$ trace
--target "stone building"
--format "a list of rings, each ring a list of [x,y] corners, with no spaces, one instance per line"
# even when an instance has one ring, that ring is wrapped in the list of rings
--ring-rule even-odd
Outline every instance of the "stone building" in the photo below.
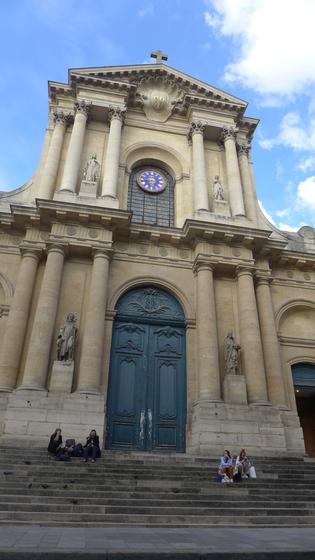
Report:
[[[107,449],[165,450],[201,454],[219,454],[225,446],[235,452],[243,445],[251,454],[304,454],[304,438],[308,453],[315,454],[314,388],[315,382],[315,231],[305,226],[295,235],[278,231],[260,212],[257,202],[250,151],[251,142],[258,120],[245,116],[246,102],[164,64],[158,51],[156,63],[130,66],[70,69],[68,84],[49,82],[49,123],[37,172],[23,187],[0,195],[0,307],[1,311],[0,396],[0,431],[2,440],[41,441],[60,425],[65,436],[83,439],[93,427],[100,433]]]

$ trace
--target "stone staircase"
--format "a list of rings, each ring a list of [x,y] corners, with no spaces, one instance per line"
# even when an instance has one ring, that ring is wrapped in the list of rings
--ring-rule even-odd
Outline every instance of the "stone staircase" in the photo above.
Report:
[[[257,458],[255,462],[258,478],[238,484],[223,485],[216,482],[217,461],[181,455],[163,455],[116,452],[103,452],[103,457],[95,463],[84,464],[81,459],[74,458],[70,463],[58,462],[51,458],[44,449],[17,448],[0,446],[0,525],[32,525],[74,527],[174,527],[315,527],[315,464],[299,458]]]

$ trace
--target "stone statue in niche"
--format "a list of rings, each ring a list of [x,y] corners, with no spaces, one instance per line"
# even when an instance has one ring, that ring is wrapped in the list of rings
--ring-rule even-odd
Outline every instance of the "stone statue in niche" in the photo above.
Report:
[[[88,160],[84,169],[83,173],[83,177],[84,181],[91,182],[97,182],[97,181],[99,177],[100,165],[97,159],[96,153],[93,153]]]
[[[223,201],[224,199],[224,191],[218,176],[217,174],[214,179],[213,186],[213,195],[215,200],[219,200]]]
[[[236,342],[232,332],[229,332],[225,338],[224,343],[224,350],[225,366],[226,374],[230,374],[235,375],[240,374],[240,349],[241,349],[240,345]]]
[[[59,329],[59,333],[57,339],[57,361],[68,362],[72,362],[74,359],[75,341],[76,343],[77,329],[76,324],[77,318],[76,313],[70,312],[67,316],[65,325]]]

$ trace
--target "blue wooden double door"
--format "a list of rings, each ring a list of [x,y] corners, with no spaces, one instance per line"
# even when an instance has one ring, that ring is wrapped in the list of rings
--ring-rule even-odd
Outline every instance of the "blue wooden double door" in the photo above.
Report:
[[[185,452],[186,414],[185,332],[183,311],[175,298],[163,290],[150,287],[143,287],[129,291],[118,302],[113,329],[107,407],[106,448],[128,449],[144,451],[168,451]]]

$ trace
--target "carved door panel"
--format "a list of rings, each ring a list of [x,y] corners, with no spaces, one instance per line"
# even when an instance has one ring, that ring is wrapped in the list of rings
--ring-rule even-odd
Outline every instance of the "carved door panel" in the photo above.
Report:
[[[148,328],[142,325],[136,325],[128,323],[116,323],[114,326],[111,359],[110,378],[108,397],[107,422],[107,437],[106,446],[110,448],[128,448],[144,450],[144,415],[146,396],[146,388],[144,383],[146,367],[146,352],[148,336]]]
[[[153,367],[151,374],[152,390],[149,394],[149,418],[152,403],[152,449],[161,450],[170,450],[181,452],[185,451],[185,428],[186,406],[185,367],[184,336],[185,332],[183,328],[175,328],[168,326],[158,328],[151,326],[152,337],[151,360]]]
[[[116,322],[114,326],[111,360],[107,414],[107,437],[106,446],[110,448],[126,448],[146,451],[157,450],[165,450],[183,452],[185,448],[186,390],[185,381],[185,328]]]

